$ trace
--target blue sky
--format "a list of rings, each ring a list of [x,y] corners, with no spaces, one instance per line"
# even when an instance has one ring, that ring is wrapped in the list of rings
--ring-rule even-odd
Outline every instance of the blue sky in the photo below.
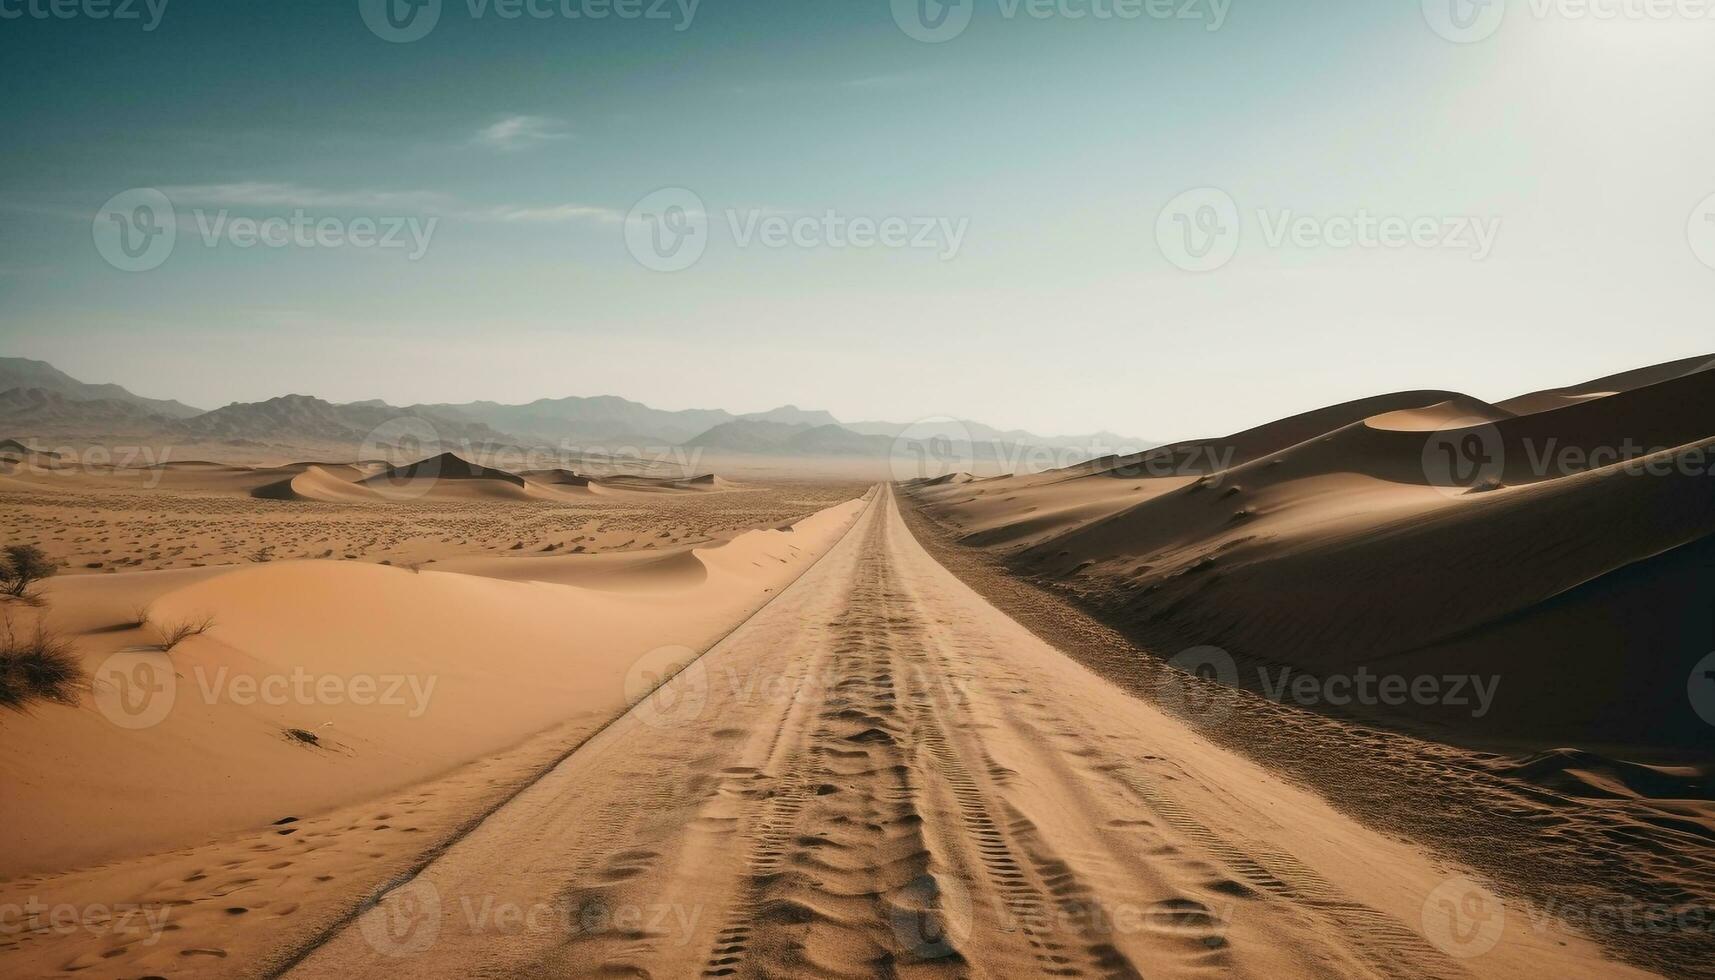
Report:
[[[705,1],[641,17],[522,17],[448,0],[426,37],[392,44],[367,28],[357,1],[168,0],[158,23],[26,16],[0,20],[0,317],[0,351],[48,359],[77,376],[208,406],[290,392],[402,402],[616,393],[668,408],[815,405],[848,419],[959,415],[1043,431],[1113,430],[1157,439],[1222,432],[1335,400],[1404,387],[1454,387],[1488,399],[1711,349],[1715,270],[1698,258],[1696,209],[1715,191],[1715,19],[1599,20],[1520,2],[1491,36],[1459,44],[1436,34],[1420,3],[1232,1],[1215,31],[1211,0],[1184,7],[1190,18],[1072,16],[1090,0],[1066,0],[1044,17],[1004,0],[969,0],[970,26],[943,44],[910,38],[887,0]],[[110,197],[138,187],[165,191],[180,231],[168,259],[146,272],[121,272],[101,256],[91,224]],[[362,221],[433,226],[425,248],[243,247],[202,230],[223,221],[301,213],[348,231]],[[1235,202],[1242,237],[1230,262],[1201,274],[1176,267],[1157,232],[1164,207],[1189,188],[1214,188]],[[627,248],[628,212],[659,188],[685,188],[706,208],[706,251],[687,269],[657,272]],[[745,226],[827,215],[962,229],[956,250],[740,242]],[[1435,247],[1344,247],[1328,239],[1341,218],[1432,219],[1449,236]],[[1449,232],[1465,219],[1496,229],[1480,259]],[[1309,238],[1276,240],[1269,229],[1309,216]],[[0,0],[12,12],[46,0]]]

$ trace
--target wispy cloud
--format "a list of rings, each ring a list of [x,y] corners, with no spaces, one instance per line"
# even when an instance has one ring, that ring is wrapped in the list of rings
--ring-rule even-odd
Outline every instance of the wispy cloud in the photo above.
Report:
[[[544,207],[503,207],[490,209],[486,214],[490,219],[510,223],[551,223],[573,221],[595,221],[605,223],[616,223],[624,220],[625,213],[611,208],[574,204],[561,204]]]
[[[519,114],[505,117],[480,130],[473,140],[478,144],[505,151],[513,151],[568,138],[569,134],[561,122],[547,117]]]

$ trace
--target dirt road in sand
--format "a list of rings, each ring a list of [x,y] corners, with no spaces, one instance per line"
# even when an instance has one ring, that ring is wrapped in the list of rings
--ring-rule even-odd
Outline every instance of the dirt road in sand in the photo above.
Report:
[[[1201,739],[1190,725],[1109,686],[994,609],[925,553],[902,523],[890,490],[881,488],[848,534],[803,577],[707,655],[642,702],[375,907],[306,953],[290,976],[916,977],[1137,976],[1637,976],[1579,936],[1526,909],[1504,907],[1457,868],[1361,827],[1316,797]]]

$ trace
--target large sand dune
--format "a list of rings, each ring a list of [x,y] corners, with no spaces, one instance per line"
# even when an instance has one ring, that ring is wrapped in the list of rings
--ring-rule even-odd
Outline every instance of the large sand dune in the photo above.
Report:
[[[1709,358],[1697,358],[1491,405],[1450,392],[1408,392],[1334,406],[1216,440],[1187,443],[1095,466],[967,484],[914,487],[913,494],[969,544],[999,550],[1024,573],[1065,590],[1167,658],[1198,644],[1217,644],[1242,662],[1327,675],[1366,669],[1499,678],[1492,709],[1474,717],[1468,705],[1412,704],[1351,709],[1370,717],[1477,744],[1545,749],[1569,745],[1667,760],[1706,757],[1708,728],[1685,696],[1691,666],[1715,647],[1715,625],[1697,603],[1715,584],[1706,555],[1715,522],[1715,375]],[[1474,448],[1467,481],[1452,480],[1437,451],[1448,446]],[[1552,676],[1552,698],[1539,689]]]

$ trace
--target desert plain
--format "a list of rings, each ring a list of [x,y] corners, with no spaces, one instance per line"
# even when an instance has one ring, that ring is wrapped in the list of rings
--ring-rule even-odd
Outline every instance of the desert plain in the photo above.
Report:
[[[1009,451],[981,440],[829,431],[827,422],[745,420],[674,444],[709,452],[534,464],[470,441],[390,446],[385,459],[302,421],[384,411],[277,400],[264,439],[217,424],[22,388],[5,394],[0,544],[32,546],[53,570],[6,600],[6,702],[0,709],[0,972],[7,976],[1196,977],[1679,977],[1715,972],[1715,815],[1709,785],[1715,729],[1711,553],[1715,532],[1715,360],[1702,356],[1491,403],[1450,391],[1400,391],[1288,417],[1237,433],[1008,469]],[[176,449],[125,464],[88,453],[121,419],[128,443]]]

